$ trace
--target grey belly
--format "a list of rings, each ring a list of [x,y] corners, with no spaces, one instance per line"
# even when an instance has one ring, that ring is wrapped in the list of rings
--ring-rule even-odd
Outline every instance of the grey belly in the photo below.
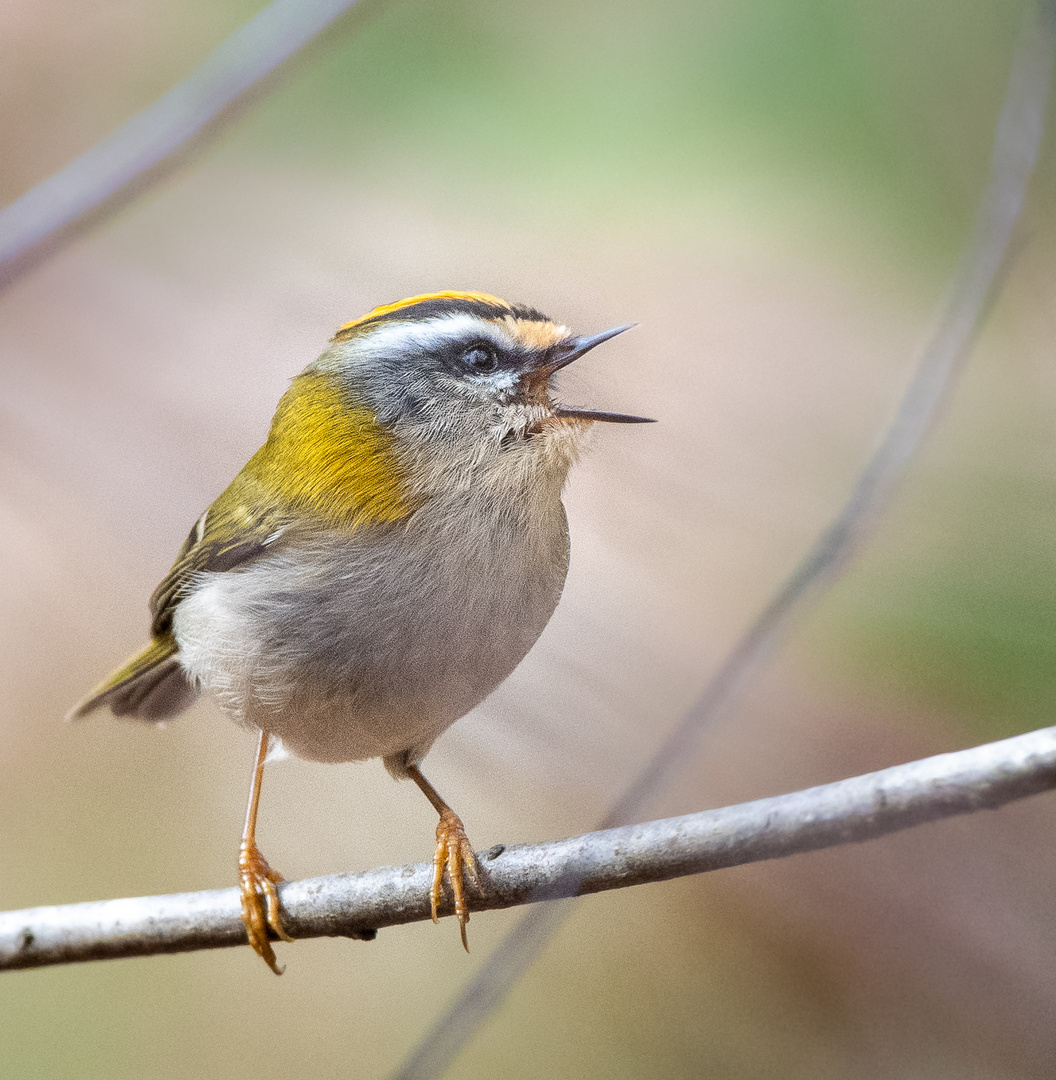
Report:
[[[487,696],[519,663],[547,624],[561,593],[567,565],[568,541],[563,511],[530,533],[503,522],[451,538],[399,527],[380,533],[320,537],[274,553],[241,570],[206,575],[178,607],[174,627],[185,671],[216,696],[236,720],[277,734],[294,754],[311,760],[344,761],[383,756],[391,767],[420,759],[438,735]]]

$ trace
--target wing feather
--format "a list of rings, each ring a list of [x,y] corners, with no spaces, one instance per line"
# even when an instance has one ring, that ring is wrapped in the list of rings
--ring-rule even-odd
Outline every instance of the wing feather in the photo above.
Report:
[[[239,492],[234,483],[227,493],[236,496],[220,499],[198,519],[180,550],[172,567],[153,593],[149,603],[152,618],[151,633],[156,637],[171,631],[173,616],[178,602],[201,573],[229,571],[245,565],[271,549],[285,532],[288,522],[280,512],[272,507],[256,512],[251,510],[252,500],[237,497]],[[239,487],[246,487],[251,480],[247,477]]]
[[[243,566],[270,549],[282,537],[286,524],[275,510],[254,516],[247,508],[251,500],[237,497],[251,481],[243,480],[226,491],[227,498],[218,501],[198,519],[180,549],[173,566],[150,598],[152,642],[94,690],[68,714],[72,720],[107,705],[116,716],[130,716],[149,721],[166,720],[187,708],[198,695],[198,689],[186,677],[179,663],[177,642],[172,632],[173,615],[179,601],[201,573],[227,571]]]
[[[172,626],[176,607],[204,574],[238,570],[286,541],[294,531],[294,522],[310,522],[310,528],[340,528],[350,531],[364,525],[392,525],[413,512],[403,493],[401,468],[393,453],[393,437],[369,411],[349,400],[342,386],[324,373],[310,370],[300,375],[280,402],[266,443],[192,528],[169,571],[150,598],[152,642],[100,685],[69,714],[79,717],[105,704],[117,715],[160,721],[186,709],[199,692],[182,670]]]

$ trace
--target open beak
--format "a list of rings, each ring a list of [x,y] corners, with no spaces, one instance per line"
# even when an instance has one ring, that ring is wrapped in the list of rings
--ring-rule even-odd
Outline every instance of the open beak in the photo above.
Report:
[[[627,324],[594,334],[571,339],[556,346],[549,352],[547,360],[531,374],[536,378],[541,377],[548,380],[554,373],[575,361],[597,346],[632,328],[638,324]],[[655,420],[638,416],[555,405],[553,409],[554,417],[562,419],[578,419],[597,422],[620,423],[651,423]]]

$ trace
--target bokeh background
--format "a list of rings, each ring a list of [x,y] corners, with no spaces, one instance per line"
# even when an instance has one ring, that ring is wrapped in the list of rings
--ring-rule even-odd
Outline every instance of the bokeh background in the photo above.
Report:
[[[376,304],[434,288],[476,288],[529,302],[585,332],[632,320],[642,325],[568,373],[567,399],[659,417],[651,429],[602,429],[567,490],[574,558],[563,602],[538,646],[510,680],[436,745],[427,773],[461,812],[477,847],[586,831],[682,715],[730,644],[841,503],[898,399],[965,238],[1025,6],[1008,0],[713,0],[535,0],[394,0],[336,29],[264,100],[187,168],[0,295],[0,906],[9,908],[231,884],[254,741],[204,703],[162,731],[101,717],[64,726],[65,709],[145,639],[147,598],[193,521],[262,440],[277,397],[340,323]],[[587,899],[451,1074],[501,1077],[1032,1078],[1056,1072],[1056,802],[1045,798],[854,847]],[[649,808],[654,817],[790,790],[1051,723],[1056,686],[1056,163],[1050,138],[1034,181],[1017,262],[943,418],[866,548]],[[314,941],[281,947],[281,981],[246,949],[8,974],[0,978],[3,1075],[56,1078],[382,1077],[395,1067],[515,919],[516,911],[474,917],[468,958],[449,923],[383,931],[376,942]],[[261,5],[247,0],[5,0],[0,6],[0,201],[9,202],[168,88]],[[431,854],[434,814],[412,785],[394,785],[378,763],[330,767],[292,761],[269,769],[262,810],[261,847],[288,878],[420,860]]]

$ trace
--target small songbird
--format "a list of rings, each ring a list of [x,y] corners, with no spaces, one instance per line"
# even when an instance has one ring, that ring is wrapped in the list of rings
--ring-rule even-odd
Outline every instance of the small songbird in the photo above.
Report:
[[[439,292],[384,305],[341,327],[324,353],[295,378],[279,404],[266,442],[192,528],[170,571],[150,599],[152,642],[72,710],[74,718],[106,705],[117,716],[162,722],[187,709],[204,689],[237,722],[260,732],[238,865],[243,918],[250,946],[279,974],[268,930],[286,941],[276,884],[283,880],[256,848],[255,826],[265,760],[277,743],[296,756],[321,763],[381,758],[393,777],[413,779],[439,814],[430,898],[435,922],[446,868],[464,946],[469,915],[462,876],[476,874],[476,863],[461,820],[423,776],[418,766],[438,736],[486,697],[522,660],[551,617],[564,586],[570,543],[561,492],[585,432],[595,422],[640,423],[644,418],[566,407],[551,399],[551,379],[559,370],[629,326],[580,337],[531,308],[475,292]]]

